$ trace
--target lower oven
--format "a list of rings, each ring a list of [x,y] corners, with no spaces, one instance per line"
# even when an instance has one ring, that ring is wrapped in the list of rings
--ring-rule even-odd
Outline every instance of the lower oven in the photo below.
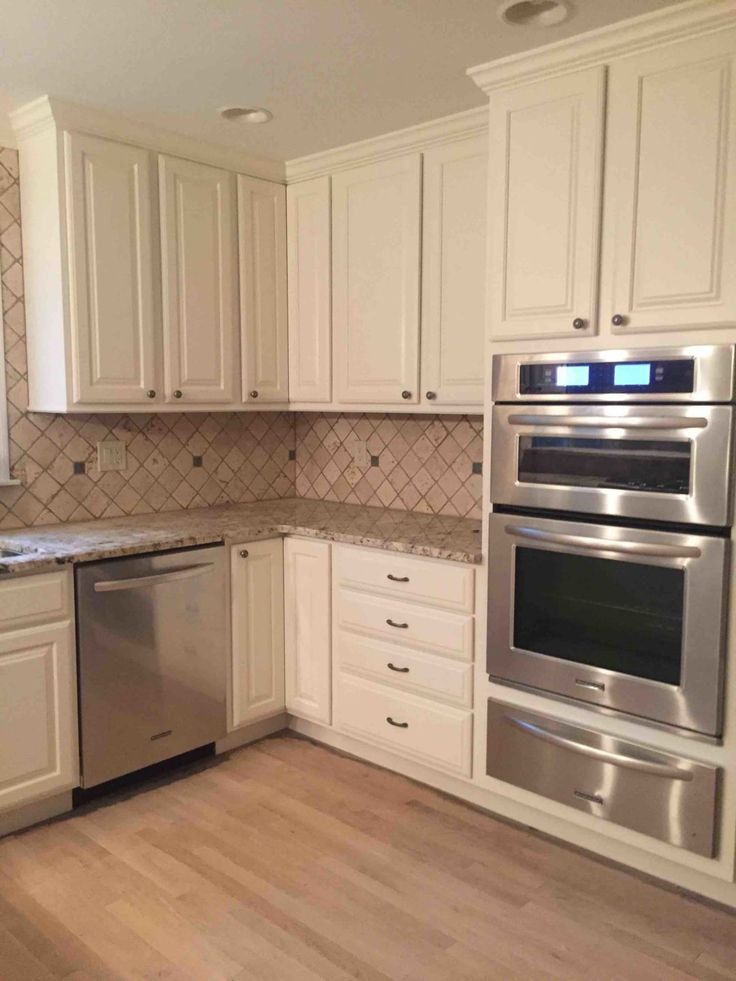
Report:
[[[489,565],[488,672],[492,679],[565,696],[714,737],[721,733],[722,678],[725,640],[728,542],[724,538],[696,533],[652,530],[497,512],[490,516]]]

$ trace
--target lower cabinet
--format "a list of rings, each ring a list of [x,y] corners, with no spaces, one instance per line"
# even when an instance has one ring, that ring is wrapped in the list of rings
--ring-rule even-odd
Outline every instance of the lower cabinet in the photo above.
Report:
[[[331,636],[331,547],[329,543],[299,538],[287,538],[284,543],[285,579],[285,635],[286,707],[292,715],[329,725],[332,720],[331,689],[332,677]]]
[[[283,543],[281,538],[233,546],[231,552],[232,628],[231,704],[229,710],[229,730],[281,712],[285,706],[284,677],[284,612]]]

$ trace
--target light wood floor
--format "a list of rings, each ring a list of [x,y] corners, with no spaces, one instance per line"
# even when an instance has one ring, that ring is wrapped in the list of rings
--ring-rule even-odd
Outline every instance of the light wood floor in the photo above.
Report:
[[[266,979],[273,981],[320,979],[455,981],[462,979],[614,979],[736,978],[736,916],[674,893],[490,817],[404,779],[283,734],[233,753],[229,758],[179,779],[0,841],[0,978],[4,981],[62,978]]]

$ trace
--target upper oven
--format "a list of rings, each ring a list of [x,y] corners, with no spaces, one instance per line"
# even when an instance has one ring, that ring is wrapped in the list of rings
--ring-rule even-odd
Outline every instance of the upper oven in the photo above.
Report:
[[[733,419],[734,347],[700,346],[680,349],[564,355],[496,356],[493,368],[492,466],[491,493],[493,503],[528,508],[597,514],[652,521],[721,526],[731,524],[731,465]]]

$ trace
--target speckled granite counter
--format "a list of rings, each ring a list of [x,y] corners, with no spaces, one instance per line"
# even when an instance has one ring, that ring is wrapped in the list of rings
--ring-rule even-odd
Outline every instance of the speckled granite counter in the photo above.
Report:
[[[480,522],[469,519],[303,499],[284,499],[241,505],[234,505],[47,526],[0,533],[0,545],[23,552],[19,556],[0,559],[0,575],[13,575],[47,571],[59,565],[224,541],[228,544],[262,539],[281,534],[292,534],[468,563],[478,563],[481,559]]]

